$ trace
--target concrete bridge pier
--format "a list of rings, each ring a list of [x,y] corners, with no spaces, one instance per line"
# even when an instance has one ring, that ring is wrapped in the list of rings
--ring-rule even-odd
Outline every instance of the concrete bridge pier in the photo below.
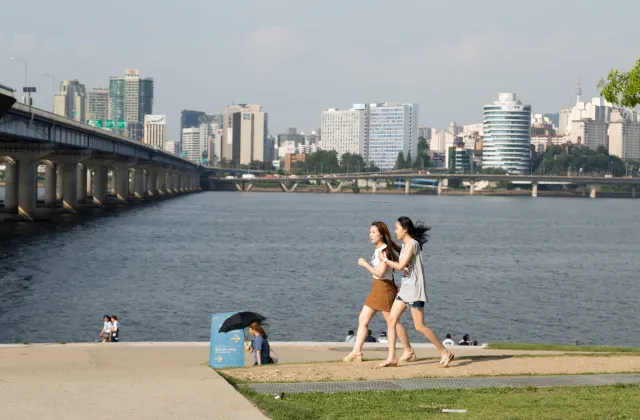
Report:
[[[84,204],[87,199],[87,191],[89,187],[88,178],[90,177],[86,174],[89,172],[85,166],[81,164],[76,164],[77,178],[76,187],[77,189],[76,196],[78,204]]]
[[[406,179],[405,182],[405,195],[410,195],[410,189],[411,179]]]
[[[115,185],[116,191],[116,199],[118,203],[126,203],[128,199],[129,195],[129,168],[126,166],[116,166],[114,170]]]
[[[595,199],[596,197],[598,185],[596,184],[592,185],[591,184],[590,191],[590,198]]]
[[[442,180],[438,180],[437,189],[437,194],[438,196],[442,195],[443,191],[443,180],[441,179]]]
[[[77,209],[77,194],[78,190],[77,186],[78,182],[78,164],[74,162],[72,163],[68,162],[61,165],[62,167],[62,194],[63,206],[65,210],[72,213],[76,213]]]
[[[534,198],[538,197],[538,182],[532,182],[532,197]]]
[[[101,165],[99,165],[94,168],[95,172],[94,179],[93,199],[93,203],[95,207],[101,207],[105,205],[106,201],[108,182],[108,167]]]
[[[149,197],[158,197],[157,180],[157,173],[156,169],[150,167],[147,171],[147,193]]]
[[[165,196],[167,195],[166,186],[166,182],[167,178],[166,173],[164,169],[163,169],[158,172],[157,184],[158,194],[161,196]]]
[[[372,188],[372,193],[375,194],[377,193],[377,182],[378,181],[374,180]]]
[[[4,161],[6,169],[5,170],[5,193],[4,206],[5,212],[18,213],[18,195],[19,185],[18,162],[11,158],[6,157]]]
[[[53,208],[57,207],[57,187],[58,183],[57,176],[57,165],[50,161],[44,161],[45,169],[45,206]]]
[[[144,173],[144,169],[136,167],[133,172],[134,199],[139,201],[144,199],[145,193],[144,195],[145,186]]]
[[[475,195],[475,183],[473,179],[471,179],[469,185],[469,193],[471,196]]]
[[[582,197],[586,197],[587,195],[587,185],[582,185],[581,187],[581,191]]]
[[[63,185],[62,167],[60,164],[56,163],[56,201],[60,201],[64,198],[62,197]]]
[[[35,159],[23,158],[18,161],[18,178],[19,182],[18,189],[18,213],[23,219],[31,221],[34,219],[34,213],[36,208],[37,198],[37,160]]]
[[[632,186],[631,189],[631,196],[634,200],[637,196],[637,188],[636,186]]]

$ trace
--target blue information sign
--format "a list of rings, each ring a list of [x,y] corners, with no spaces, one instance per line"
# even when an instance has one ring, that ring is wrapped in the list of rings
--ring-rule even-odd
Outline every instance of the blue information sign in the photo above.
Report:
[[[235,314],[237,312],[230,312],[228,313],[217,313],[212,315],[210,343],[210,348],[209,365],[213,368],[236,367],[240,367],[244,366],[244,354],[243,350],[244,344],[244,330],[231,331],[228,333],[218,333],[219,329],[226,319]]]

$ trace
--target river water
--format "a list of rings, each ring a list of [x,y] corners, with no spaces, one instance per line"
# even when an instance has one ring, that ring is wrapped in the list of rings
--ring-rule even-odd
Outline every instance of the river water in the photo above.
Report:
[[[640,265],[640,200],[553,198],[449,197],[415,195],[311,194],[209,192],[118,210],[96,211],[93,216],[68,216],[60,223],[6,223],[0,227],[0,343],[28,342],[88,341],[96,339],[105,313],[120,315],[123,341],[208,341],[211,313],[251,309],[269,317],[272,340],[299,340],[342,341],[348,330],[357,328],[357,317],[370,288],[370,275],[356,264],[359,257],[370,258],[373,249],[367,238],[370,221],[382,220],[391,226],[403,214],[432,225],[431,238],[424,251],[429,299],[425,318],[442,340],[448,331],[458,340],[466,332],[479,341],[511,341],[630,345],[640,345],[640,320],[638,316]],[[385,327],[379,315],[370,326],[376,336]],[[418,342],[426,340],[411,333]]]

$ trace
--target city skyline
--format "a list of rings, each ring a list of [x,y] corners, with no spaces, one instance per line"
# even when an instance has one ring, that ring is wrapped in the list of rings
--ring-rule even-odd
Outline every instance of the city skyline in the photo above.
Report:
[[[585,98],[597,96],[596,82],[613,67],[628,68],[638,56],[629,41],[639,34],[632,20],[640,5],[629,4],[624,13],[606,8],[596,11],[573,4],[541,1],[527,12],[527,22],[522,21],[518,5],[495,0],[490,7],[469,1],[450,6],[429,2],[403,1],[388,9],[382,2],[367,2],[368,22],[362,22],[360,6],[329,1],[322,5],[300,4],[289,1],[249,1],[242,13],[230,4],[213,5],[208,2],[194,2],[188,15],[197,21],[217,21],[213,28],[182,19],[187,11],[173,5],[150,8],[148,1],[127,5],[128,14],[153,15],[125,33],[97,27],[86,17],[99,12],[98,6],[66,0],[53,5],[43,4],[36,15],[17,3],[3,6],[9,18],[0,31],[1,82],[19,90],[25,81],[22,65],[8,60],[11,55],[28,61],[28,83],[39,88],[33,103],[45,109],[51,108],[51,81],[39,75],[40,71],[54,75],[57,81],[78,79],[90,89],[104,87],[110,76],[121,74],[123,68],[139,68],[157,82],[153,113],[167,115],[168,139],[179,139],[180,110],[192,108],[215,114],[232,102],[260,103],[269,113],[273,133],[279,133],[294,125],[307,132],[320,126],[318,111],[332,107],[347,108],[354,100],[412,102],[421,105],[420,124],[441,129],[452,120],[468,123],[481,120],[481,106],[494,98],[495,92],[518,92],[518,97],[532,106],[533,112],[552,113],[573,104],[575,80],[580,76]],[[361,42],[370,25],[383,25],[390,35],[375,45]],[[181,58],[205,48],[217,53],[203,59],[202,66],[183,67]],[[78,23],[71,29],[54,24],[64,11],[64,17]],[[380,48],[384,48],[385,62],[393,62],[394,72],[380,65]],[[142,48],[124,47],[137,37],[147,40]],[[456,24],[456,31],[445,31],[444,25]],[[616,23],[616,31],[610,32],[606,23]],[[451,16],[451,20],[443,23],[437,16]],[[328,13],[340,4],[340,14]],[[179,30],[185,24],[197,32]],[[322,29],[331,21],[331,34]],[[163,31],[164,27],[176,27],[176,31]],[[18,23],[30,21],[29,29]],[[260,66],[246,65],[259,60]]]

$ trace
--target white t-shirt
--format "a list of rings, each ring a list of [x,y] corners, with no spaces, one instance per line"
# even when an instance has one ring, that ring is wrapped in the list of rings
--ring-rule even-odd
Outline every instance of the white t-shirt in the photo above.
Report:
[[[115,332],[118,332],[119,328],[119,321],[114,321],[112,324],[112,328],[115,329]]]
[[[110,333],[110,331],[113,325],[110,321],[106,321],[108,322],[104,322],[103,328],[103,332],[108,333]]]
[[[451,346],[455,345],[455,342],[451,339],[448,338],[444,340],[442,344],[445,346]]]
[[[345,342],[348,342],[355,341],[355,336],[353,335],[349,335],[347,336],[346,337]]]
[[[378,337],[378,342],[381,343],[388,343],[388,338],[386,337],[380,337],[379,339]]]
[[[384,259],[384,254],[379,256],[379,253],[387,248],[387,244],[383,244],[380,248],[376,248],[373,255],[371,262],[372,267],[377,270],[379,266],[380,266],[382,262],[380,258]],[[393,270],[388,264],[384,273],[383,277],[372,276],[376,279],[381,279],[392,280]]]

